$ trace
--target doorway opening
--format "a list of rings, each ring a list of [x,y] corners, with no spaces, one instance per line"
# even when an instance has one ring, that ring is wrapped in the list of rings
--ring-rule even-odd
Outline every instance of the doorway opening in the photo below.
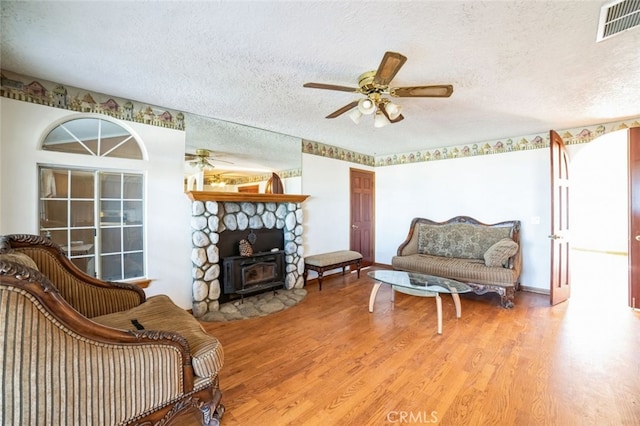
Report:
[[[595,302],[601,307],[606,306],[613,308],[628,306],[628,191],[627,168],[627,131],[623,130],[604,135],[589,143],[570,146],[572,182],[570,221],[572,238],[571,263],[572,298],[582,303]]]

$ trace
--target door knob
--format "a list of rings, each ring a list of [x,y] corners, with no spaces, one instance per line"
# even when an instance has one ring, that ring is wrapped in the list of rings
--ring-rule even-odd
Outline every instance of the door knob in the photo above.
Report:
[[[548,238],[556,240],[558,239],[562,239],[563,237],[559,235],[555,234],[551,234],[553,235],[549,235]]]
[[[351,225],[352,229],[357,229],[360,228],[356,225]]]
[[[635,239],[638,241],[640,241],[640,235],[636,235]]]

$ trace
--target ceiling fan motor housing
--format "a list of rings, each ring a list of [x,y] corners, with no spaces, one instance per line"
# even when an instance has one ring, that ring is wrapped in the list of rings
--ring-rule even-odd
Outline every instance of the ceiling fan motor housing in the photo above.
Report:
[[[375,85],[374,78],[376,74],[376,70],[370,71],[364,73],[359,76],[358,81],[360,92],[366,95],[369,95],[375,93],[384,93],[388,88],[388,86]]]

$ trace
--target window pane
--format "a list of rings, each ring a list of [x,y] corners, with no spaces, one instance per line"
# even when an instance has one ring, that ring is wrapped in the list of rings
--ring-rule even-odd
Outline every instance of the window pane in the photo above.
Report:
[[[123,218],[127,224],[141,224],[143,220],[143,205],[142,201],[124,201],[124,213]]]
[[[67,222],[68,204],[66,200],[43,200],[42,202],[43,210],[41,216],[41,227],[47,228],[62,227],[67,227]]]
[[[101,253],[113,253],[120,252],[122,248],[121,239],[121,228],[103,228],[101,232],[102,241],[101,244]]]
[[[98,133],[98,119],[74,119],[63,124],[54,129],[48,134],[43,143],[43,149],[48,150],[63,152],[92,155],[96,152],[89,150],[79,141],[94,141],[94,146]]]
[[[123,229],[124,251],[138,251],[143,249],[143,227],[127,227]]]
[[[70,227],[81,227],[94,226],[94,204],[93,200],[86,201],[75,200],[70,201],[71,207],[71,220]]]
[[[101,260],[102,280],[118,280],[122,279],[121,261],[121,257],[120,253],[115,255],[107,255],[101,256]]]
[[[95,265],[95,257],[81,257],[77,258],[72,258],[71,261],[81,270],[91,276],[96,276]]]
[[[53,169],[41,168],[40,173],[40,198],[51,198],[66,197],[66,172],[62,172],[58,170]]]
[[[61,247],[67,245],[68,239],[68,232],[65,228],[65,230],[61,230],[41,231],[41,235],[44,237],[50,237],[51,241],[61,246]]]
[[[119,201],[101,201],[101,210],[100,215],[101,225],[106,226],[116,226],[121,225],[122,221],[121,202]]]
[[[73,263],[86,273],[92,276],[95,276],[95,264],[94,257],[95,248],[93,242],[93,230],[75,230],[71,232],[72,239],[70,246],[66,245],[62,246],[62,248]],[[83,239],[73,239],[75,238],[85,238]]]
[[[49,133],[42,144],[43,149],[55,151],[88,155],[96,155],[123,158],[142,159],[142,152],[136,139],[124,128],[117,123],[96,118],[83,118],[68,121],[58,126]]]
[[[142,175],[128,175],[124,174],[124,199],[137,199],[142,200],[143,196],[143,179]]]
[[[113,154],[122,146],[126,145],[126,141],[131,138],[128,136],[123,137],[118,137],[102,138],[100,146],[100,155],[104,156],[115,157],[119,157]]]
[[[129,253],[124,255],[124,266],[125,264],[124,273],[124,279],[142,277],[144,272],[143,265],[143,257],[142,253]]]
[[[76,171],[71,171],[71,198],[77,198],[94,199],[94,175],[92,172]]]
[[[72,250],[79,252],[73,255],[80,255],[95,254],[95,235],[94,237],[95,232],[94,229],[71,229],[71,242]]]
[[[129,139],[121,145],[120,145],[108,153],[109,157],[123,158],[136,159],[143,159],[142,153],[136,141],[132,138]]]
[[[100,178],[101,184],[101,198],[121,198],[121,174],[102,173]]]
[[[93,118],[84,118],[80,119],[75,119],[65,122],[60,126],[65,128],[79,140],[84,142],[87,141],[94,141],[98,139],[99,133],[99,128],[101,120]]]

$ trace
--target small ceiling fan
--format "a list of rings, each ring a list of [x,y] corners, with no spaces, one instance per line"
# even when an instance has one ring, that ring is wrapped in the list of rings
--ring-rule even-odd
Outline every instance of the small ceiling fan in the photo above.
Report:
[[[342,91],[366,95],[361,100],[355,100],[330,114],[325,118],[335,118],[357,107],[349,116],[357,124],[362,116],[374,114],[374,123],[375,127],[381,127],[389,123],[396,123],[404,119],[401,113],[401,107],[384,96],[399,97],[449,97],[453,92],[453,85],[439,85],[396,87],[390,87],[389,84],[406,61],[406,57],[399,53],[387,51],[384,56],[377,70],[365,72],[358,77],[358,88],[320,83],[305,83],[302,87]]]
[[[222,163],[233,164],[232,162],[218,159],[214,156],[212,151],[204,148],[195,149],[195,153],[185,153],[185,161],[193,167],[202,170],[210,170],[216,167],[214,162],[218,162]]]

